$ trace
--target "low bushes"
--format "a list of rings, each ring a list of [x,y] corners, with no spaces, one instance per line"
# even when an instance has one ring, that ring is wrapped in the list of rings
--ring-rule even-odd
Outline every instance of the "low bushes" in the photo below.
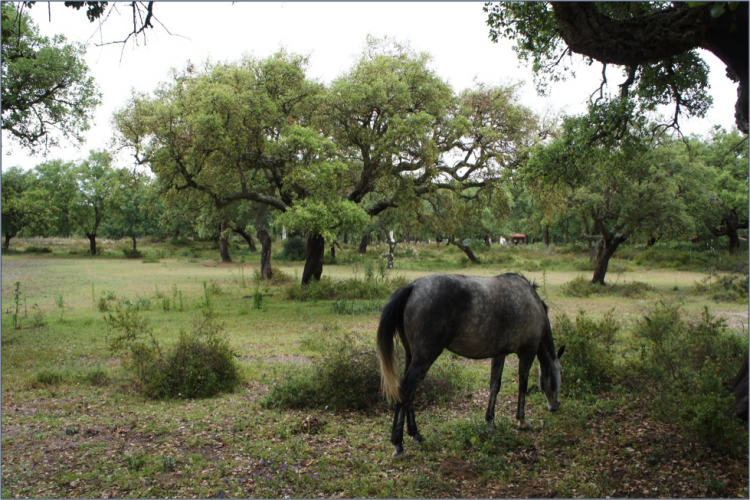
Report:
[[[294,236],[283,241],[283,249],[279,257],[281,260],[296,261],[305,261],[305,250],[306,244],[304,239],[298,236]]]
[[[678,304],[660,301],[649,314],[644,317],[635,330],[637,355],[631,358],[631,375],[653,396],[652,410],[659,419],[679,424],[687,435],[711,447],[731,452],[746,451],[747,434],[741,430],[739,422],[730,415],[735,400],[724,384],[733,377],[748,349],[747,339],[728,332],[724,319],[712,317],[705,308],[700,320],[692,324],[682,319],[681,309]]]
[[[215,313],[208,308],[204,309],[202,317],[196,321],[190,333],[182,331],[176,344],[166,347],[161,346],[153,335],[153,331],[147,320],[140,315],[138,306],[117,306],[115,311],[106,317],[109,347],[113,351],[130,351],[125,368],[134,374],[140,390],[149,397],[157,399],[210,397],[225,392],[231,392],[242,382],[235,353],[224,334],[222,324],[217,321]]]
[[[311,365],[294,367],[286,371],[282,377],[275,381],[266,397],[261,404],[266,407],[274,407],[290,409],[315,408],[362,410],[386,404],[380,393],[380,370],[375,347],[360,342],[353,335],[341,332],[337,327],[328,327],[311,335],[304,343],[308,348],[322,353]],[[420,403],[432,403],[450,400],[467,387],[461,365],[442,356],[433,366],[417,392],[416,401]]]
[[[289,300],[307,301],[312,300],[365,300],[386,299],[398,288],[408,284],[408,279],[401,277],[397,277],[393,279],[382,279],[378,280],[370,278],[363,279],[334,280],[324,275],[320,280],[312,280],[308,285],[304,286],[298,283],[292,283],[285,290],[285,298]]]
[[[713,300],[725,302],[747,302],[748,298],[748,272],[746,266],[743,272],[739,272],[721,276],[711,275],[700,282],[694,283],[694,289],[696,293],[703,293],[712,295]]]
[[[651,286],[645,283],[636,281],[608,284],[603,286],[598,284],[594,284],[588,279],[581,274],[571,281],[563,285],[561,289],[563,295],[570,297],[587,297],[593,294],[628,297],[640,297],[645,295],[652,290]]]
[[[616,339],[616,335],[620,328],[614,316],[614,310],[610,310],[598,321],[588,317],[584,311],[580,311],[574,323],[565,313],[559,317],[554,329],[556,342],[558,346],[566,345],[565,355],[561,359],[564,372],[565,380],[561,387],[562,393],[573,394],[584,392],[599,392],[609,390],[615,380],[616,375],[614,346]]]

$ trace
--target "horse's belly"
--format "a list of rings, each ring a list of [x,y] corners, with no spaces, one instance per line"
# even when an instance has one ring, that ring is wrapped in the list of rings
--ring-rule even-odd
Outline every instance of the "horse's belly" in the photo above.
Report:
[[[515,346],[506,344],[502,345],[496,345],[496,342],[488,341],[490,339],[485,339],[474,337],[460,336],[448,345],[447,349],[454,353],[464,357],[475,359],[485,359],[494,357],[503,354],[508,354],[516,351]]]

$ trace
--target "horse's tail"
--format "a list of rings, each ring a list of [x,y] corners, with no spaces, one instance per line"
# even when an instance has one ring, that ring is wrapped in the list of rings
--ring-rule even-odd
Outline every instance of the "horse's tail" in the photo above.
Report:
[[[404,311],[406,303],[412,292],[412,285],[407,285],[397,290],[391,297],[384,307],[377,333],[377,349],[381,372],[381,390],[389,402],[394,400],[401,402],[402,396],[398,381],[398,376],[394,348],[394,336],[397,330],[403,333],[404,329]],[[402,334],[402,340],[406,342],[406,337]]]

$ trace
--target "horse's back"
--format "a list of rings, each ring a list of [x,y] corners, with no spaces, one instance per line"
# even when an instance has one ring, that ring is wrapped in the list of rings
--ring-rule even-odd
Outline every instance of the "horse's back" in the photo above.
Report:
[[[522,276],[515,274],[506,274],[488,278],[458,275],[433,275],[415,280],[412,284],[413,290],[404,312],[404,329],[410,343],[430,344],[434,348],[446,348],[462,356],[479,359],[492,357],[502,354],[516,353],[524,349],[535,349],[543,334],[547,319],[544,305],[531,284]]]

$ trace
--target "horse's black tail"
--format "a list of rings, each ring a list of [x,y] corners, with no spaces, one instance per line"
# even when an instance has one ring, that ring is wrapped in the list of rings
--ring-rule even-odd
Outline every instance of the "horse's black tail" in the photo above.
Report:
[[[398,378],[394,348],[394,336],[397,330],[403,333],[404,329],[404,311],[406,303],[411,294],[413,286],[407,285],[397,290],[390,298],[383,309],[377,335],[377,349],[381,372],[381,390],[389,402],[395,400],[400,402],[402,398]],[[405,334],[401,337],[405,340]]]

